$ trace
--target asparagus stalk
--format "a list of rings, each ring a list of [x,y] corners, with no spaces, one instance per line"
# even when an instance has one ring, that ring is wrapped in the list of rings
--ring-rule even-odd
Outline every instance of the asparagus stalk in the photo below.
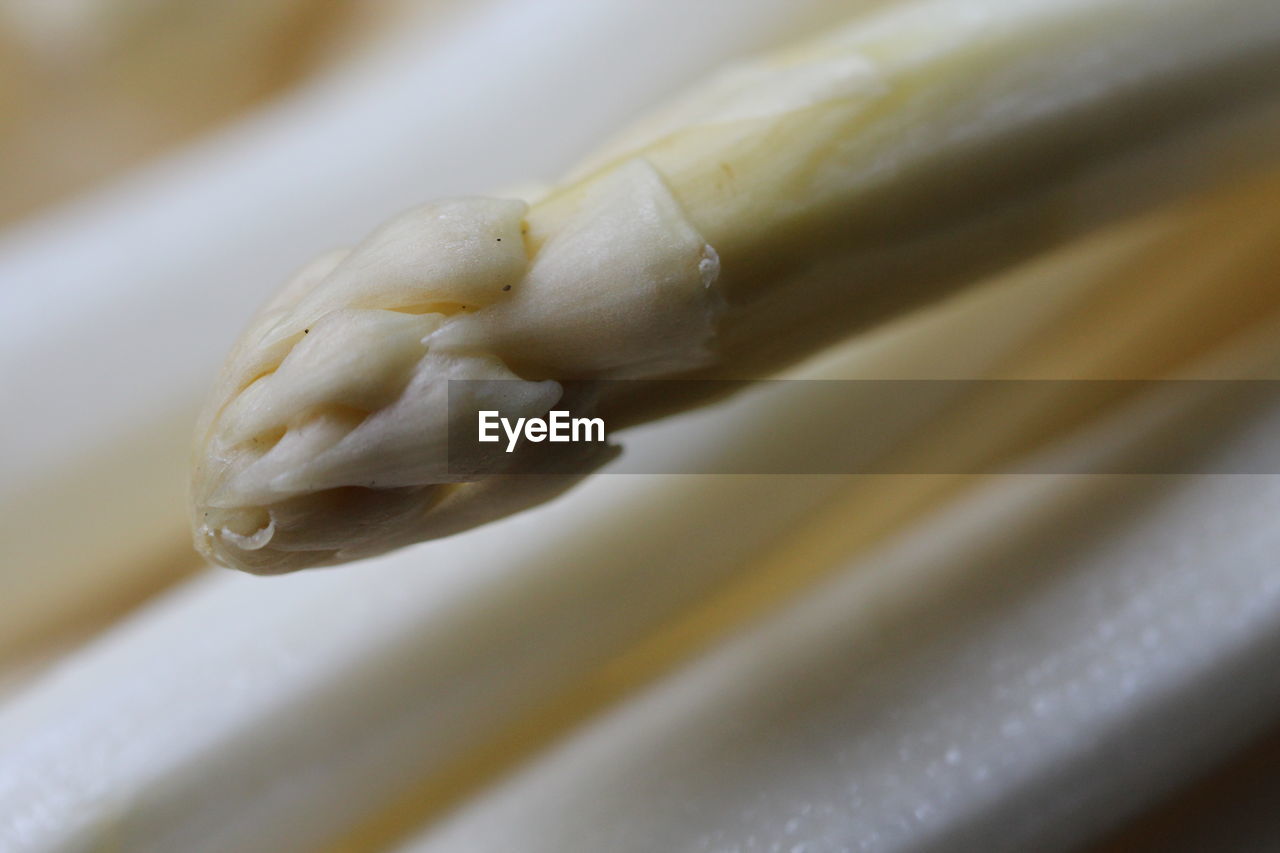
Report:
[[[430,559],[445,571],[424,571],[421,555],[410,552],[386,559],[377,585],[359,573],[315,573],[283,583],[252,582],[234,575],[208,575],[159,601],[0,711],[0,834],[17,849],[61,849],[111,840],[132,850],[310,849],[416,790],[448,791],[471,756],[580,685],[609,660],[753,566],[753,556],[849,485],[846,478],[605,478],[598,478],[568,499],[488,531],[438,544]],[[1090,245],[853,346],[844,357],[814,368],[810,376],[981,375],[1003,356],[1072,314],[1070,307],[1114,286],[1133,286],[1132,276],[1107,277],[1145,254],[1161,257],[1200,225],[1197,217],[1179,218],[1183,228],[1148,223]],[[681,445],[693,454],[825,453],[864,413],[853,408],[825,421],[781,404],[774,387],[710,413],[699,431],[677,422],[649,426],[653,454]],[[990,316],[1018,319],[992,334]]]
[[[284,274],[297,261],[340,241],[380,212],[410,205],[423,185],[450,191],[562,170],[568,157],[683,78],[801,27],[842,15],[851,3],[825,0],[710,0],[693,10],[678,0],[630,0],[605,4],[557,0],[512,2],[467,4],[446,20],[407,30],[384,51],[318,80],[254,118],[102,193],[0,234],[0,295],[0,385],[18,405],[0,424],[0,443],[14,451],[0,455],[0,584],[6,612],[0,623],[0,661],[97,617],[116,612],[195,567],[184,503],[191,431],[204,387],[249,307],[264,299],[262,282]],[[671,44],[668,34],[681,25],[697,26],[700,38]],[[612,45],[607,67],[594,68],[600,45]],[[467,98],[454,97],[459,81],[467,81]]]
[[[1275,477],[1000,477],[879,549],[848,561],[830,582],[587,727],[400,849],[408,853],[466,849],[562,850],[571,847],[625,851],[705,849],[1076,850],[1272,723],[1280,701],[1272,673],[1279,646],[1280,590],[1274,577],[1280,483]],[[1059,453],[1114,461],[1191,429],[1216,431],[1222,455],[1271,443],[1280,417],[1280,401],[1224,425],[1211,391],[1199,402],[1139,401],[1067,443]],[[1244,348],[1195,370],[1197,375],[1244,378],[1280,376],[1279,328],[1273,320]]]
[[[471,198],[430,204],[392,221],[346,255],[328,257],[299,274],[251,324],[227,362],[197,432],[191,516],[200,552],[227,565],[264,574],[338,563],[458,531],[533,505],[563,491],[566,480],[456,474],[482,467],[477,459],[446,459],[450,430],[468,410],[443,405],[451,379],[505,379],[504,408],[515,416],[545,414],[565,393],[558,381],[625,378],[656,381],[602,391],[600,411],[614,427],[649,420],[698,401],[675,398],[661,379],[676,376],[761,377],[837,338],[886,319],[1074,234],[1188,189],[1271,153],[1279,107],[1280,8],[1264,0],[1229,0],[1210,9],[1199,0],[1100,2],[1093,0],[916,0],[865,14],[816,43],[731,71],[585,166],[583,174],[535,203]],[[580,466],[603,465],[614,453],[600,448]]]

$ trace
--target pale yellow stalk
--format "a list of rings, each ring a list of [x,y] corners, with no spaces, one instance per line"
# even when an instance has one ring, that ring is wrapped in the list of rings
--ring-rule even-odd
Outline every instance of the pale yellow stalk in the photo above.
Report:
[[[507,477],[528,470],[532,453],[563,453],[582,473],[614,458],[608,447],[530,448],[497,474],[482,472],[478,454],[449,456],[449,430],[471,417],[471,407],[444,403],[452,380],[504,380],[476,404],[514,417],[543,415],[567,393],[559,381],[625,378],[656,381],[604,388],[598,410],[615,429],[695,404],[697,395],[676,396],[663,378],[697,376],[760,378],[832,341],[953,291],[981,273],[1273,155],[1279,103],[1280,9],[1265,0],[1229,0],[1210,9],[1199,0],[1177,0],[1155,7],[1144,0],[914,0],[867,13],[811,45],[732,70],[642,127],[541,200],[458,199],[424,206],[386,224],[348,254],[328,255],[298,275],[255,319],[228,360],[196,435],[191,514],[198,549],[224,564],[265,574],[343,562],[459,531],[560,495],[574,478]]]

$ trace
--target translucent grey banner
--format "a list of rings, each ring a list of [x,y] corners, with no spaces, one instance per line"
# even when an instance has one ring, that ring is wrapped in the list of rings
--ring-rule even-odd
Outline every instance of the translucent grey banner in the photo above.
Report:
[[[755,382],[701,380],[548,382],[455,380],[449,382],[448,466],[450,475],[463,479],[496,475],[656,474],[953,475],[988,473],[1098,474],[1280,474],[1280,434],[1258,424],[1280,424],[1280,380],[774,380]],[[678,428],[664,433],[669,452],[626,452],[633,440],[646,445],[648,428],[628,428],[662,414],[690,410],[680,416],[700,438],[682,453]],[[708,418],[709,406],[722,411]]]

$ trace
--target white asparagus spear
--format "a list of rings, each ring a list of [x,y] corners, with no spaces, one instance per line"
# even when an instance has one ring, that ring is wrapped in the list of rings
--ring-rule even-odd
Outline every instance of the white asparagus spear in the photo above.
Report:
[[[1272,672],[1280,646],[1280,579],[1276,572],[1280,476],[1052,476],[996,478],[976,493],[846,566],[835,579],[582,730],[402,849],[406,853],[469,850],[561,851],[565,849],[802,851],[1071,850],[1082,846],[1275,721],[1280,695]],[[1280,422],[1280,398],[1248,417],[1223,424],[1210,388],[1198,408],[1155,398],[1130,407],[1062,447],[1063,457],[1124,458],[1189,429],[1221,430],[1218,459],[1271,446]],[[1272,321],[1245,349],[1198,371],[1216,377],[1280,377],[1279,326]]]
[[[752,555],[838,490],[843,477],[625,477],[602,477],[565,501],[494,528],[435,545],[430,554],[404,553],[375,566],[379,584],[362,573],[322,573],[271,584],[223,574],[206,576],[169,596],[71,660],[55,675],[0,711],[0,837],[23,850],[58,850],[112,836],[133,849],[305,849],[379,810],[412,784],[439,775],[662,623],[739,571]],[[827,375],[906,375],[945,369],[977,374],[1090,289],[1094,279],[1065,276],[1045,287],[1011,285],[986,291],[863,345],[826,367]],[[646,433],[650,453],[728,454],[749,458],[834,452],[853,412],[821,422],[778,404],[750,394],[689,430],[679,423],[659,424]],[[1150,233],[1108,240],[1102,255],[1140,250]],[[984,322],[993,311],[1025,319],[992,336]],[[94,754],[92,774],[82,774],[81,746]]]
[[[191,548],[184,499],[191,429],[202,394],[236,328],[291,266],[429,191],[448,192],[557,172],[578,152],[672,86],[743,50],[755,50],[861,5],[847,0],[712,0],[692,9],[681,0],[620,0],[586,4],[573,0],[469,4],[442,24],[411,29],[365,63],[319,81],[268,112],[91,198],[0,235],[0,383],[10,410],[0,427],[0,595],[6,606],[0,625],[0,658],[109,605],[115,609],[197,564],[179,557]],[[597,55],[607,45],[611,62],[598,68]],[[671,41],[683,25],[697,37]]]
[[[477,408],[499,408],[509,418],[542,416],[567,393],[556,380],[643,379],[696,375],[758,378],[830,342],[951,290],[994,267],[1274,152],[1280,106],[1280,8],[1267,0],[1176,0],[1155,6],[1146,0],[915,0],[863,15],[813,44],[732,71],[654,120],[584,170],[587,175],[530,206],[515,200],[460,198],[416,209],[381,228],[347,255],[327,256],[294,279],[256,318],[231,354],[197,429],[191,519],[201,553],[230,566],[264,574],[343,562],[457,531],[520,510],[564,491],[565,480],[515,477],[549,454],[575,455],[579,473],[613,459],[612,449],[527,444],[495,475],[473,450],[450,446],[450,436],[473,428]],[[598,411],[614,429],[694,403],[657,382],[603,389]],[[474,405],[445,403],[452,380],[503,380],[478,392]]]
[[[749,557],[831,496],[843,478],[676,478],[602,477],[565,501],[484,531],[434,545],[429,555],[408,552],[371,567],[379,582],[360,572],[324,573],[268,583],[226,575],[207,576],[168,597],[66,663],[61,670],[0,711],[0,837],[23,850],[58,850],[108,837],[133,849],[305,849],[381,809],[412,785],[447,783],[450,769],[579,683],[611,658],[748,568]],[[879,336],[810,376],[972,376],[1070,310],[1085,294],[1130,281],[1106,275],[1149,252],[1161,255],[1197,224],[1175,215],[1183,228],[1170,227],[1163,217],[1081,249]],[[732,453],[752,458],[788,452],[810,460],[833,449],[857,411],[822,422],[779,406],[774,398],[746,396],[723,412],[709,411],[693,435],[679,422],[649,426],[649,452]],[[993,332],[989,317],[1018,318]]]

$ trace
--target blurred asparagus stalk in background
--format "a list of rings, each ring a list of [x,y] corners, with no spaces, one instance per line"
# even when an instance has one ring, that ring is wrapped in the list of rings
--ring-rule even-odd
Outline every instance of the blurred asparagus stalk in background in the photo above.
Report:
[[[1275,476],[1097,476],[999,477],[879,548],[845,563],[834,579],[572,736],[401,849],[407,853],[479,849],[647,851],[657,849],[1077,850],[1273,723],[1280,696],[1272,671],[1280,645],[1280,587],[1275,572],[1280,483]],[[1210,384],[1196,406],[1139,399],[1057,449],[1058,456],[1123,459],[1189,430],[1217,434],[1217,457],[1271,444],[1280,420],[1280,399],[1242,421],[1223,422]],[[1190,375],[1280,378],[1280,326],[1273,320]],[[794,551],[806,553],[812,528],[798,535]],[[850,519],[846,513],[824,520],[829,527]]]
[[[111,838],[131,849],[306,849],[338,833],[387,835],[465,792],[476,756],[504,743],[517,758],[530,721],[573,697],[604,667],[675,617],[769,567],[751,555],[782,538],[811,539],[805,516],[823,518],[850,478],[722,478],[600,477],[564,501],[484,530],[348,572],[318,574],[270,584],[227,575],[207,576],[155,604],[0,711],[0,812],[4,830],[39,850]],[[1089,307],[1147,287],[1143,258],[1161,270],[1167,253],[1224,216],[1225,200],[1144,222],[1065,253],[863,343],[809,371],[806,376],[984,375],[1035,336],[1076,352],[1065,330],[1078,328]],[[836,453],[851,424],[870,428],[870,413],[852,409],[820,419],[789,407],[774,393],[709,411],[693,434],[677,421],[647,429],[675,431],[648,451],[657,455],[685,442],[691,454]],[[1216,275],[1194,269],[1196,285],[1170,284],[1209,296],[1258,286],[1257,270],[1238,268],[1258,247],[1212,230],[1206,258],[1227,244]],[[947,411],[885,430],[887,435],[920,427],[946,436]],[[1132,338],[1132,347],[1167,352],[1160,362],[1177,360],[1165,335]],[[1256,197],[1247,193],[1233,217],[1243,225],[1258,218]],[[1185,300],[1179,323],[1196,323],[1204,303]],[[855,547],[848,540],[822,563],[829,567]],[[92,774],[71,756],[95,755]],[[994,315],[1005,321],[995,334],[989,324]],[[1059,369],[1072,376],[1071,357]]]
[[[106,0],[1,0],[0,5],[0,42],[5,48],[0,67],[0,92],[7,101],[0,123],[0,222],[67,195],[212,126],[293,82],[305,70],[316,39],[325,32],[346,0],[225,0],[221,2]]]
[[[343,241],[393,210],[421,202],[423,193],[459,193],[561,171],[575,155],[661,93],[726,58],[836,19],[865,4],[824,0],[717,0],[692,7],[676,0],[596,3],[556,0],[531,4],[512,1],[470,4],[441,23],[427,17],[365,58],[214,138],[101,193],[0,234],[0,300],[0,383],[22,413],[0,422],[0,444],[16,450],[0,455],[0,583],[7,611],[0,623],[0,662],[93,618],[115,612],[196,565],[183,508],[190,435],[199,400],[235,330],[272,284],[310,255]],[[697,39],[670,40],[682,26],[698,33]]]
[[[389,223],[346,255],[288,284],[257,316],[228,359],[197,430],[191,518],[198,549],[219,563],[254,572],[275,573],[357,559],[485,523],[559,494],[564,484],[537,492],[527,472],[550,451],[582,455],[583,446],[525,445],[498,475],[486,475],[478,453],[446,459],[450,430],[475,414],[464,405],[445,411],[449,380],[500,380],[503,414],[541,416],[561,399],[557,380],[656,379],[693,375],[759,379],[841,336],[853,334],[1063,240],[1275,156],[1280,111],[1280,7],[1266,0],[1164,2],[1069,0],[916,0],[865,13],[814,43],[736,69],[680,103],[571,183],[532,205],[474,197],[426,206]],[[691,405],[661,382],[605,387],[599,413],[614,430]],[[610,460],[603,449],[579,473]]]

